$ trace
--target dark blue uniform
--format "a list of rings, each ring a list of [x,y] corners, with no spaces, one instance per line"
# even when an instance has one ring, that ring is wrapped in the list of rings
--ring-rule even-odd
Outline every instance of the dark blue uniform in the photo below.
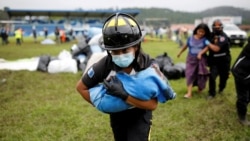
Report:
[[[209,96],[210,96],[214,97],[216,94],[216,79],[218,75],[220,77],[219,84],[219,93],[223,91],[226,86],[226,83],[229,76],[230,70],[231,57],[230,52],[230,48],[229,39],[225,33],[223,32],[218,35],[213,34],[212,37],[212,43],[213,43],[219,46],[220,49],[219,52],[215,52],[211,50],[209,50],[208,64],[210,69],[209,84]]]

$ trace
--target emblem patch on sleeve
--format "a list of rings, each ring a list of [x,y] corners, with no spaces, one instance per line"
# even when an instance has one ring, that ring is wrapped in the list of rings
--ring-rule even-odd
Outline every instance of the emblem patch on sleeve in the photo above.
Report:
[[[223,37],[220,37],[220,42],[224,42],[225,41],[225,37],[221,36]]]
[[[88,72],[87,73],[90,78],[92,78],[93,77],[95,73],[92,67],[88,70]]]

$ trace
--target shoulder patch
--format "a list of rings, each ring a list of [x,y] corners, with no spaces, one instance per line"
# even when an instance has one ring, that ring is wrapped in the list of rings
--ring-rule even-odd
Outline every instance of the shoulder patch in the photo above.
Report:
[[[92,78],[93,77],[95,73],[93,69],[93,67],[91,67],[88,71],[87,73],[90,78]]]
[[[225,41],[225,37],[223,36],[220,37],[220,42],[224,42]]]

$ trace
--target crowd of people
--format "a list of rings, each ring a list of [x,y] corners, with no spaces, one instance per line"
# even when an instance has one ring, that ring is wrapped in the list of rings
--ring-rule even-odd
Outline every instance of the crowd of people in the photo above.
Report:
[[[167,79],[160,70],[158,64],[147,54],[142,51],[141,43],[145,33],[141,30],[137,22],[132,16],[122,13],[117,13],[110,16],[104,23],[102,31],[102,40],[100,40],[101,47],[109,54],[90,67],[77,82],[76,88],[80,95],[88,102],[94,106],[98,106],[96,99],[100,99],[103,95],[99,97],[97,92],[94,99],[92,93],[100,83],[104,89],[100,93],[104,93],[106,97],[115,97],[128,104],[131,108],[117,112],[110,112],[110,121],[115,141],[148,141],[150,137],[150,130],[152,122],[152,113],[157,107],[159,100],[158,96],[150,99],[144,100],[132,96],[142,89],[136,85],[130,85],[117,77],[121,75],[126,75],[126,80],[131,79],[136,82],[133,77],[142,73],[147,76],[149,74],[143,72],[149,68],[154,68],[159,78],[166,82],[171,91],[160,92],[166,99],[170,100],[175,98],[175,93]],[[185,72],[187,83],[187,93],[183,96],[188,99],[192,98],[192,88],[198,85],[198,92],[204,91],[207,81],[209,81],[209,92],[207,96],[207,101],[216,97],[216,80],[219,75],[219,84],[218,93],[222,93],[226,86],[230,71],[230,66],[231,60],[229,39],[223,31],[223,23],[219,20],[215,20],[212,26],[212,33],[206,24],[202,23],[195,28],[192,35],[188,38],[186,43],[177,55],[178,58],[187,48],[189,49],[186,62],[187,67]],[[234,74],[237,92],[237,100],[236,107],[240,123],[250,127],[250,122],[246,119],[247,106],[250,100],[249,87],[250,82],[249,53],[249,46],[248,49],[244,49],[234,65]],[[237,64],[243,60],[245,59],[242,66]],[[144,91],[150,91],[151,87]],[[242,77],[241,73],[244,73],[244,77]],[[119,105],[113,105],[114,108]],[[137,83],[142,83],[138,81]],[[116,102],[110,104],[118,103]]]
[[[59,27],[55,27],[54,31],[55,39],[54,39],[56,43],[63,43],[71,40],[74,39],[73,30],[71,29],[70,31],[66,32],[65,29],[60,29]],[[9,39],[10,33],[11,35],[9,28],[7,26],[3,26],[0,30],[0,34],[1,42],[2,45],[7,45],[9,42],[8,37]],[[23,41],[24,33],[25,31],[20,27],[16,27],[13,33],[14,35],[15,41],[17,46],[18,46],[22,45]],[[37,38],[39,34],[35,26],[32,26],[32,29],[29,29],[32,31],[32,35],[34,40],[34,43],[36,43],[38,42]],[[47,39],[49,35],[48,30],[46,27],[44,27],[43,32],[44,39]],[[42,34],[39,31],[40,35]],[[68,36],[67,34],[68,32]]]

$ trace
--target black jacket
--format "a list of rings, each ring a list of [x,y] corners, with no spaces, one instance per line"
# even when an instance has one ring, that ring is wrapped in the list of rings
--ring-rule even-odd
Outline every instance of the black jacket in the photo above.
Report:
[[[218,45],[220,49],[218,52],[215,52],[210,49],[209,52],[208,60],[208,64],[209,66],[213,65],[218,64],[222,65],[226,63],[230,63],[231,59],[230,50],[230,42],[228,36],[223,32],[219,35],[212,34],[211,40],[212,38],[212,43]],[[219,40],[217,41],[219,42],[215,42],[215,39]]]
[[[244,81],[249,84],[250,84],[250,37],[249,37],[247,45],[244,47],[239,55],[231,69],[232,73],[236,79],[243,81]]]

